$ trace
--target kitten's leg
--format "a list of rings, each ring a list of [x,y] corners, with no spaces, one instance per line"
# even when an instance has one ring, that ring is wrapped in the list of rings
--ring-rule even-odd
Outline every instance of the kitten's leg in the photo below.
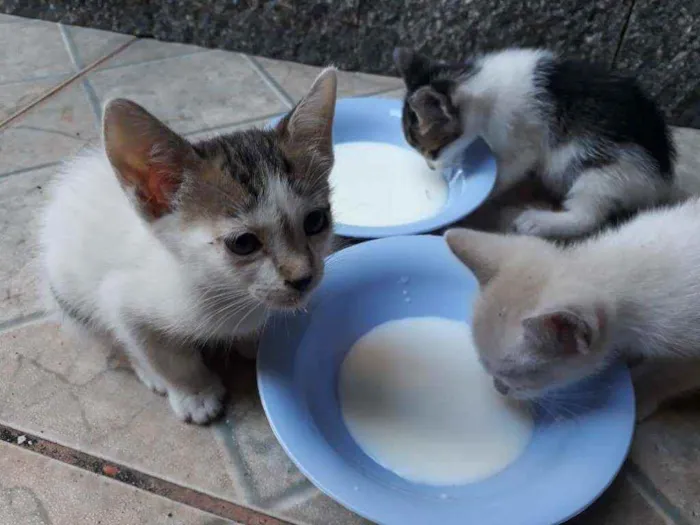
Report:
[[[632,375],[635,388],[637,420],[642,421],[652,415],[665,403],[686,394],[700,389],[700,360],[679,359],[675,360],[659,360],[647,359],[642,363],[632,368]]]
[[[514,222],[513,228],[516,233],[545,237],[562,238],[578,237],[592,232],[601,226],[619,207],[621,203],[631,204],[632,199],[638,201],[653,200],[654,184],[647,181],[643,184],[626,184],[624,179],[620,177],[618,169],[607,167],[587,170],[580,174],[567,194],[562,206],[563,211],[553,211],[529,209],[521,214]]]
[[[201,424],[206,423],[216,418],[222,412],[225,390],[219,378],[206,367],[198,350],[191,346],[183,343],[147,327],[130,328],[123,327],[117,330],[119,338],[124,344],[138,376],[148,387],[156,391],[166,390],[172,409],[181,420]]]

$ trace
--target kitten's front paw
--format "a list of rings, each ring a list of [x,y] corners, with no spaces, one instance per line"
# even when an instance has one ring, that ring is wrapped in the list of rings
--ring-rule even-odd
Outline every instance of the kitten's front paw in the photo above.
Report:
[[[549,229],[547,226],[546,214],[551,214],[551,212],[530,209],[524,211],[513,220],[512,225],[512,231],[517,234],[535,236],[544,236],[549,233]]]
[[[199,424],[205,424],[210,422],[217,418],[222,413],[224,406],[223,402],[225,395],[225,389],[221,383],[216,379],[210,386],[200,392],[194,393],[171,389],[168,392],[168,396],[171,406],[177,417],[183,421]]]
[[[146,372],[139,367],[133,365],[133,370],[142,383],[148,388],[155,393],[159,395],[166,395],[167,389],[165,382],[159,377],[153,374],[150,374]]]

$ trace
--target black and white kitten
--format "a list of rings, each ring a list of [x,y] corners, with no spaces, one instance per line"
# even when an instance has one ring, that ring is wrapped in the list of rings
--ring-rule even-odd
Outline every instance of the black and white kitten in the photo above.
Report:
[[[395,63],[405,81],[407,92],[403,114],[403,127],[407,141],[430,161],[449,161],[465,145],[480,135],[489,145],[498,160],[498,177],[494,196],[498,196],[534,173],[551,193],[562,200],[562,210],[527,209],[514,218],[510,228],[519,233],[549,237],[575,237],[595,230],[611,217],[664,203],[684,195],[676,195],[673,169],[675,149],[662,113],[634,80],[613,74],[598,66],[580,61],[562,59],[543,49],[510,49],[483,55],[465,63],[449,64],[435,61],[407,49],[400,48],[395,51]]]

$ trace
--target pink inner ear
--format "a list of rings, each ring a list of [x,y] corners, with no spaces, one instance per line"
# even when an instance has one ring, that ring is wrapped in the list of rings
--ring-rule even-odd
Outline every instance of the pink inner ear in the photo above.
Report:
[[[554,334],[558,341],[564,342],[567,337],[572,337],[575,328],[569,320],[564,315],[558,314],[553,314],[544,318],[544,323],[548,330]]]

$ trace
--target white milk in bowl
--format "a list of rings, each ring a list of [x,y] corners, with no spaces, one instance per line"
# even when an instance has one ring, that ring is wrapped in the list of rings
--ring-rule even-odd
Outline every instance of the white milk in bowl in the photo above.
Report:
[[[534,423],[528,411],[497,393],[491,378],[481,367],[472,341],[470,327],[465,323],[441,318],[421,317],[391,321],[377,326],[357,341],[346,356],[340,371],[339,390],[341,409],[348,430],[362,450],[385,468],[408,480],[418,483],[445,486],[475,482],[496,474],[518,458],[530,442]]]
[[[393,226],[415,222],[436,215],[447,201],[448,185],[440,173],[429,168],[424,158],[414,151],[391,144],[365,141],[334,144],[335,162],[330,177],[334,217],[337,222],[348,225],[373,227],[382,226]]]

